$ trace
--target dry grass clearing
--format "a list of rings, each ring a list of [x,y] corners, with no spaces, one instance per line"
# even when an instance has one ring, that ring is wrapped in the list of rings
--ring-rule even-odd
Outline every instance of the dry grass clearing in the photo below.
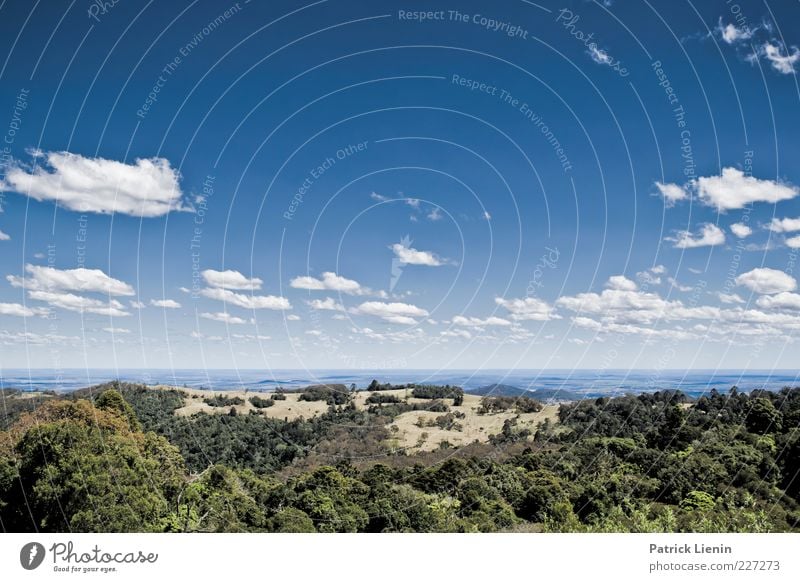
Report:
[[[455,448],[475,442],[484,443],[489,442],[489,436],[499,434],[505,421],[517,417],[516,427],[529,429],[534,432],[539,424],[548,418],[554,425],[558,423],[558,405],[545,405],[542,412],[519,414],[512,410],[489,414],[477,414],[482,397],[465,393],[463,405],[456,407],[451,405],[451,401],[445,400],[450,406],[450,411],[463,413],[465,418],[456,420],[462,430],[448,430],[435,426],[420,426],[420,424],[432,424],[442,413],[421,410],[408,412],[398,415],[387,427],[392,435],[391,446],[413,452],[434,451],[445,441]],[[205,400],[217,396],[241,398],[245,403],[232,406],[240,414],[248,414],[253,411],[271,418],[294,420],[300,417],[308,419],[327,411],[328,407],[324,401],[299,401],[300,393],[286,393],[286,400],[276,400],[273,406],[258,409],[249,400],[254,396],[269,400],[271,393],[238,390],[234,391],[215,391],[157,385],[156,389],[176,390],[184,394],[185,405],[175,411],[175,415],[190,416],[197,413],[218,414],[228,414],[231,406],[211,406]],[[424,406],[430,404],[431,400],[410,397],[410,390],[399,389],[378,392],[378,394],[395,396],[403,402]],[[363,411],[370,406],[366,401],[373,392],[359,391],[355,396],[355,406]]]

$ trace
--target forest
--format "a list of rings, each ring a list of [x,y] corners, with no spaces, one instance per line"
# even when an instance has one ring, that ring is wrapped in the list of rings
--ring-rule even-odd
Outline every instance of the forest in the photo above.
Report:
[[[561,403],[556,422],[545,421],[534,430],[519,430],[511,419],[487,442],[414,454],[389,448],[388,420],[413,405],[380,395],[386,386],[374,382],[369,409],[353,407],[351,391],[315,387],[300,397],[328,403],[326,413],[309,418],[281,419],[222,410],[219,414],[174,415],[184,398],[177,390],[153,390],[141,385],[115,382],[62,395],[42,394],[19,399],[13,390],[3,390],[0,418],[0,527],[7,532],[767,532],[800,531],[800,387],[776,391],[712,391],[693,401],[677,390]],[[440,422],[460,423],[462,391],[456,388],[408,386],[445,414]],[[542,405],[530,398],[485,397],[480,414],[501,410],[533,411]],[[270,394],[257,395],[259,407],[269,407]],[[214,406],[229,406],[219,399]]]

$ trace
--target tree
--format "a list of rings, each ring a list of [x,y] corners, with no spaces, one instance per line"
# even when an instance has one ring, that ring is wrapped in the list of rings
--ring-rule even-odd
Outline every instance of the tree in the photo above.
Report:
[[[110,389],[101,393],[97,398],[94,405],[99,409],[108,411],[116,414],[127,421],[130,430],[135,431],[141,430],[141,426],[135,412],[130,404],[123,398],[122,394],[115,389]]]
[[[780,432],[782,425],[782,415],[780,411],[776,410],[771,400],[764,398],[755,398],[750,400],[747,410],[747,415],[745,418],[745,423],[748,431],[758,434],[765,434],[769,433]]]

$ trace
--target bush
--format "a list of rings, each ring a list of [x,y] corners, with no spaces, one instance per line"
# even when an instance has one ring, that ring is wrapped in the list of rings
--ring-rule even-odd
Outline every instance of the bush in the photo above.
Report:
[[[244,404],[244,400],[238,396],[232,397],[227,396],[223,395],[216,395],[213,397],[204,399],[204,402],[213,407],[227,407],[239,405]]]
[[[486,396],[481,400],[481,404],[478,410],[478,414],[489,414],[514,409],[519,413],[532,413],[541,411],[543,406],[539,401],[529,397],[514,397]]]
[[[460,402],[463,402],[463,390],[458,387],[452,387],[448,385],[442,386],[425,385],[413,387],[412,396],[416,398],[427,399],[436,399],[451,398],[455,400],[460,397]]]
[[[282,401],[287,399],[286,395],[284,393],[280,392],[275,392],[277,393],[273,393],[270,397],[271,400],[276,401]]]
[[[391,394],[386,394],[374,393],[368,396],[365,402],[368,404],[393,404],[402,403],[401,399],[396,396]]]
[[[320,385],[316,386],[310,386],[303,390],[299,397],[299,401],[324,401],[330,405],[343,405],[348,403],[351,399],[351,395],[343,385]]]
[[[265,399],[258,396],[254,396],[250,398],[250,403],[256,408],[261,409],[270,407],[274,405],[275,401],[272,399]]]

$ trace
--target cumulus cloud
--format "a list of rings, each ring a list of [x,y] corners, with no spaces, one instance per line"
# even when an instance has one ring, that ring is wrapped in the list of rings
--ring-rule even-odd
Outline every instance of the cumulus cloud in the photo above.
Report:
[[[780,233],[800,231],[800,217],[798,218],[773,218],[768,226],[768,229],[773,232]]]
[[[370,293],[370,290],[362,286],[356,281],[342,277],[333,272],[324,272],[320,279],[310,276],[303,276],[294,278],[290,282],[290,286],[294,288],[309,290],[322,290],[335,291],[352,295],[365,295]]]
[[[101,315],[122,317],[131,315],[124,310],[124,306],[119,302],[112,299],[107,302],[66,292],[54,291],[28,290],[28,296],[33,300],[45,302],[53,307],[75,312],[84,313],[91,313]]]
[[[615,289],[606,289],[599,293],[583,293],[572,296],[563,296],[556,301],[557,305],[576,313],[603,316],[603,326],[610,323],[627,324],[649,324],[660,320],[671,321],[686,319],[712,319],[718,316],[720,309],[708,306],[687,306],[678,300],[667,300],[655,293],[649,292]]]
[[[722,303],[729,304],[743,304],[745,303],[744,299],[737,294],[733,293],[732,294],[719,292],[717,295],[719,299]]]
[[[294,314],[291,314],[286,316],[286,319],[290,321],[299,321],[301,320],[300,316],[298,316]]]
[[[218,300],[233,305],[247,309],[258,309],[287,310],[292,308],[290,302],[285,298],[281,296],[274,296],[270,295],[264,296],[240,293],[237,293],[228,289],[214,288],[205,288],[200,291],[200,294],[208,298]]]
[[[0,303],[0,315],[5,315],[22,317],[41,316],[45,316],[48,314],[48,310],[40,308],[32,308],[16,303]]]
[[[714,224],[708,223],[701,226],[700,233],[696,235],[687,230],[677,232],[675,238],[667,238],[666,240],[674,243],[673,248],[684,249],[695,248],[707,246],[715,246],[723,244],[725,240],[724,232]]]
[[[786,239],[785,243],[787,247],[794,249],[796,249],[800,248],[800,236],[796,236]]]
[[[131,333],[129,329],[124,328],[110,327],[104,327],[106,328],[102,328],[102,331],[113,334],[126,334]]]
[[[426,251],[420,251],[404,244],[400,243],[395,243],[390,247],[401,264],[410,265],[416,265],[436,267],[445,264],[443,260],[433,253]]]
[[[447,330],[440,332],[441,337],[454,338],[458,338],[471,339],[472,335],[469,331],[460,329],[454,330]]]
[[[238,325],[246,324],[248,322],[242,318],[236,317],[231,315],[226,312],[217,312],[213,313],[207,312],[199,314],[202,318],[214,321],[222,322],[227,324]]]
[[[313,309],[320,310],[344,311],[344,307],[339,303],[332,298],[329,297],[323,300],[314,300],[306,303]]]
[[[14,286],[32,290],[54,290],[84,292],[88,293],[93,292],[116,296],[131,296],[135,294],[134,289],[126,283],[108,276],[102,270],[81,268],[65,270],[61,270],[51,267],[39,266],[28,264],[25,269],[29,276],[27,277],[7,276],[7,280]]]
[[[511,318],[518,321],[523,321],[527,320],[536,321],[545,321],[558,318],[553,309],[548,303],[535,297],[531,297],[512,299],[507,299],[498,297],[494,299],[496,304],[508,310],[511,314]]]
[[[219,271],[208,269],[201,272],[201,274],[207,284],[211,287],[235,290],[259,290],[264,282],[260,278],[248,278],[238,271],[232,270]]]
[[[11,237],[7,234],[1,230],[0,231],[0,241],[7,241],[11,239]]]
[[[25,268],[27,276],[8,275],[7,279],[12,286],[25,289],[32,300],[45,302],[53,307],[76,312],[115,316],[129,316],[119,301],[112,299],[105,301],[84,296],[76,293],[97,293],[109,296],[130,296],[136,293],[129,284],[106,275],[102,270],[81,268],[65,270],[28,264]]]
[[[689,196],[687,191],[679,185],[672,183],[666,183],[656,182],[655,185],[663,198],[665,205],[672,207],[679,201],[686,200]]]
[[[760,295],[770,295],[783,292],[794,291],[798,285],[793,277],[782,271],[770,268],[757,268],[740,275],[735,278],[735,283],[740,286],[743,286]]]
[[[174,300],[170,299],[162,299],[158,300],[151,300],[150,303],[152,306],[171,309],[177,309],[181,307],[181,304]]]
[[[426,317],[430,314],[425,310],[414,305],[398,302],[386,302],[370,301],[363,303],[353,310],[354,313],[378,317],[390,323],[407,324],[414,324],[418,322],[413,318]]]
[[[736,237],[740,238],[745,238],[751,235],[753,231],[752,228],[742,223],[735,223],[730,225],[730,230]]]
[[[467,317],[458,315],[452,318],[452,324],[467,327],[506,326],[511,326],[512,324],[510,321],[502,318],[492,316],[482,319],[475,317]]]
[[[627,291],[636,291],[638,288],[637,284],[633,281],[622,275],[616,275],[610,277],[606,283],[606,287],[610,289],[620,290]]]
[[[770,295],[762,295],[756,302],[759,307],[766,309],[791,310],[800,310],[800,294],[785,291]]]
[[[0,184],[0,191],[14,191],[40,201],[52,201],[70,210],[105,214],[120,213],[140,217],[153,217],[162,216],[174,210],[183,210],[180,175],[165,158],[136,159],[132,164],[101,158],[90,158],[67,152],[36,152],[36,165],[29,169],[15,162],[9,168],[4,179]]]
[[[746,176],[743,171],[730,167],[723,169],[720,176],[699,177],[693,185],[696,189],[700,201],[709,206],[715,207],[720,211],[724,211],[743,208],[752,203],[761,202],[774,203],[795,198],[800,192],[796,186],[772,180],[760,179],[750,176]]]

